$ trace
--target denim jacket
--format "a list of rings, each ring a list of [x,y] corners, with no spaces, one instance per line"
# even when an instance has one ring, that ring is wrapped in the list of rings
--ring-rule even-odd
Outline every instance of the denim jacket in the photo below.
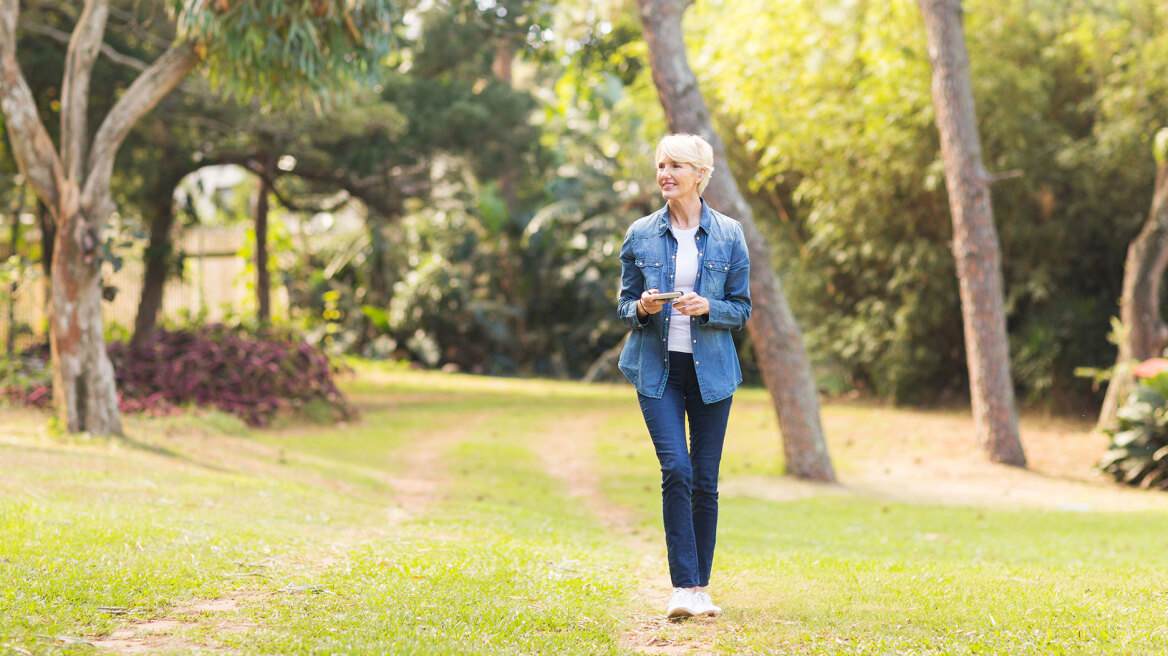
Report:
[[[696,237],[699,255],[699,271],[694,291],[709,300],[710,312],[700,317],[690,317],[694,363],[703,403],[712,403],[731,397],[743,379],[731,331],[743,329],[750,317],[752,306],[749,289],[749,258],[744,234],[740,223],[709,208],[703,198],[700,225]],[[645,289],[657,288],[662,292],[674,291],[675,259],[678,245],[672,231],[667,206],[632,223],[621,247],[622,278],[618,307],[619,318],[633,330],[620,355],[619,367],[640,394],[661,399],[668,377],[668,307],[643,319],[637,317],[637,302]]]

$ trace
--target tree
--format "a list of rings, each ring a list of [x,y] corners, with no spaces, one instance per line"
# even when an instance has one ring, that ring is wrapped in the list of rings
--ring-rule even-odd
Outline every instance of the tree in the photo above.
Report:
[[[1155,186],[1150,210],[1143,228],[1129,247],[1125,264],[1120,317],[1122,328],[1119,332],[1119,350],[1098,422],[1099,429],[1109,428],[1115,419],[1118,409],[1132,388],[1131,363],[1162,355],[1165,346],[1168,342],[1168,325],[1164,322],[1160,310],[1160,289],[1165,270],[1168,265],[1168,129],[1162,129],[1156,135],[1154,151],[1156,166]]]
[[[734,216],[744,225],[752,264],[750,277],[755,309],[748,327],[765,382],[770,392],[782,433],[787,471],[798,477],[833,483],[835,476],[827,451],[820,419],[817,390],[801,335],[771,264],[769,249],[753,222],[753,213],[742,197],[727,166],[724,146],[712,126],[709,113],[688,62],[682,28],[682,16],[693,0],[638,0],[654,79],[671,131],[701,134],[714,147],[716,167],[723,172],[712,177],[705,194],[711,205]]]
[[[61,92],[59,151],[38,115],[35,102],[16,56],[17,26],[21,3],[16,0],[0,0],[0,103],[14,156],[38,198],[48,207],[56,222],[51,284],[50,335],[54,374],[54,401],[59,422],[70,431],[88,431],[99,434],[121,434],[113,369],[105,352],[101,313],[101,235],[114,206],[110,186],[116,153],[132,127],[204,59],[228,90],[247,96],[262,95],[269,99],[292,97],[318,89],[340,90],[356,74],[366,73],[390,49],[393,5],[387,0],[370,0],[356,4],[324,0],[313,2],[240,0],[236,2],[171,2],[179,38],[143,71],[111,108],[92,135],[88,127],[91,78],[110,12],[111,0],[87,0],[77,18],[68,47]]]
[[[975,113],[969,62],[963,30],[961,0],[918,0],[925,24],[933,73],[932,88],[954,231],[953,249],[957,263],[974,420],[982,448],[993,462],[1025,467],[1026,461],[1020,440],[1009,361],[1009,345],[1006,330],[1000,255],[989,189],[993,179],[984,168]]]

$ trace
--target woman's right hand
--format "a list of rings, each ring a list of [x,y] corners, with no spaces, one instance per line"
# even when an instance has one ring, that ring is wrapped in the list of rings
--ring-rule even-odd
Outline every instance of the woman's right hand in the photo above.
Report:
[[[656,296],[660,291],[655,288],[642,292],[639,305],[647,315],[657,314],[661,311],[663,307],[669,301],[660,300],[656,300]]]

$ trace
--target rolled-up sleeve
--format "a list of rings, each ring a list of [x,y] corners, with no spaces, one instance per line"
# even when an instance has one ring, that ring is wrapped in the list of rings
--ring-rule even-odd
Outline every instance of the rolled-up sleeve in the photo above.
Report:
[[[725,285],[725,294],[723,299],[709,299],[710,311],[701,322],[701,326],[731,330],[742,330],[751,316],[752,306],[750,291],[750,267],[749,254],[743,231],[740,224],[735,224],[735,240],[731,252],[730,266]]]
[[[646,316],[643,320],[637,316],[637,304],[644,290],[644,278],[636,262],[633,246],[633,229],[630,227],[626,234],[620,250],[621,270],[621,286],[618,301],[618,316],[623,323],[634,330],[640,330],[649,325],[650,317]]]

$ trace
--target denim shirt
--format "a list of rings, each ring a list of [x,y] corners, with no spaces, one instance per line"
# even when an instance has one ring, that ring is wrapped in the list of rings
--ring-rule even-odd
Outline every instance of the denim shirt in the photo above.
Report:
[[[752,306],[749,289],[749,256],[741,223],[712,210],[703,199],[700,226],[696,235],[699,258],[695,292],[709,300],[710,312],[700,317],[689,317],[695,369],[703,403],[712,403],[731,397],[743,379],[731,331],[743,329],[750,317]],[[644,290],[656,288],[661,292],[673,291],[678,243],[672,231],[667,206],[632,223],[621,247],[622,278],[618,307],[619,318],[633,330],[620,355],[619,368],[642,395],[661,399],[668,379],[669,359],[667,348],[670,313],[666,305],[661,312],[642,319],[637,316],[637,302]]]

